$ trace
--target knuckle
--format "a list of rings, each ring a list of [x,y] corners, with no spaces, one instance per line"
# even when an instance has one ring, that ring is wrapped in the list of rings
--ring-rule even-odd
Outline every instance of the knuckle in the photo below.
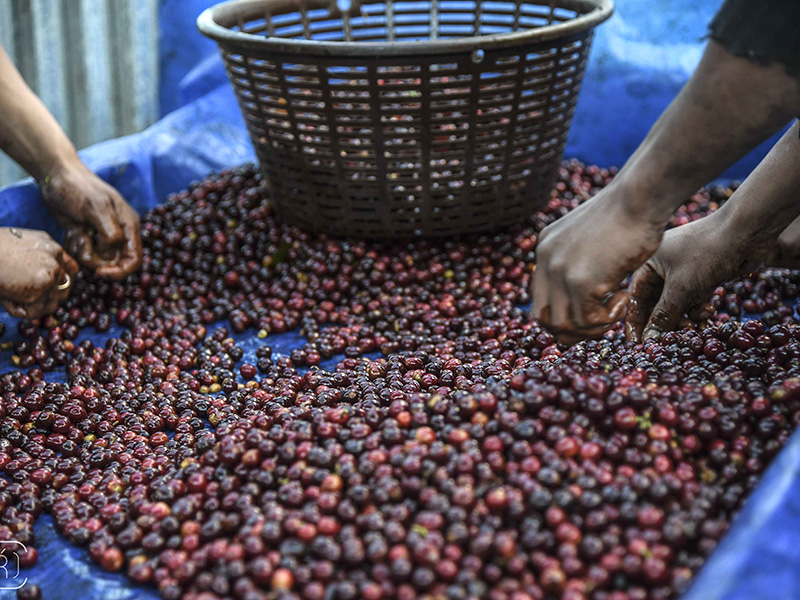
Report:
[[[39,296],[46,292],[53,284],[55,276],[55,270],[54,268],[47,271],[41,270],[33,277],[32,286],[36,295]]]
[[[546,262],[545,260],[548,272],[556,276],[562,276],[566,278],[570,271],[568,262],[557,256],[547,258]]]
[[[673,316],[671,312],[667,309],[662,307],[657,307],[651,314],[651,319],[654,323],[662,325],[668,323],[673,320]]]
[[[104,195],[99,195],[93,196],[90,200],[89,204],[93,207],[93,211],[102,215],[109,212],[113,208],[113,204],[111,200],[108,196],[103,194]]]
[[[565,266],[562,267],[564,274],[564,279],[568,287],[574,289],[580,289],[585,287],[591,282],[591,278],[585,273],[579,270],[573,269],[569,269]]]
[[[564,270],[564,281],[568,287],[579,287],[582,282],[581,275],[573,270],[566,269],[561,265],[559,265],[559,270]]]

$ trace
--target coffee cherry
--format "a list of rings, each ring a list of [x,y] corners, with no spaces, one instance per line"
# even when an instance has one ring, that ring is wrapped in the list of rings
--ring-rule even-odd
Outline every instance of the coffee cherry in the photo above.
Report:
[[[116,548],[109,548],[101,555],[101,565],[103,569],[109,572],[115,572],[121,569],[124,563],[124,558],[121,551]]]
[[[719,541],[746,496],[800,421],[800,337],[791,301],[798,296],[798,273],[766,270],[719,286],[709,299],[717,311],[703,327],[691,326],[636,345],[626,343],[617,324],[600,339],[565,346],[518,307],[531,301],[528,288],[539,232],[608,184],[616,172],[569,160],[561,167],[549,204],[515,228],[498,233],[406,242],[343,240],[308,234],[277,219],[253,166],[224,171],[169,197],[142,217],[143,267],[124,282],[109,282],[81,272],[65,305],[41,322],[23,321],[11,350],[17,371],[0,376],[0,539],[17,539],[31,548],[24,562],[35,563],[33,524],[41,513],[50,513],[59,531],[109,572],[124,570],[134,582],[154,584],[164,598],[264,597],[374,599],[433,597],[525,600],[541,598],[610,600],[677,597]],[[732,188],[700,189],[669,221],[673,227],[706,216],[728,198]],[[291,329],[304,339],[284,356],[263,345],[250,357],[245,336],[266,340]],[[95,346],[82,329],[109,330],[114,316],[121,333]],[[63,366],[66,383],[49,382],[46,373]],[[758,310],[764,320],[739,323],[739,314]]]
[[[26,584],[17,590],[17,596],[18,600],[40,600],[42,597],[41,589],[37,585],[33,584]]]

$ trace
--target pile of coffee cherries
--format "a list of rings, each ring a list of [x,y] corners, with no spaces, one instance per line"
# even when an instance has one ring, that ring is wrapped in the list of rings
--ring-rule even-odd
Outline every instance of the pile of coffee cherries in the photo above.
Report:
[[[615,328],[598,340],[562,347],[520,307],[529,301],[528,288],[538,232],[609,183],[615,171],[565,162],[548,206],[511,232],[446,240],[394,244],[334,239],[305,233],[275,220],[254,168],[228,170],[189,187],[142,217],[143,271],[120,284],[80,274],[69,301],[47,320],[19,324],[23,339],[7,348],[19,370],[0,376],[0,539],[17,539],[29,546],[21,565],[37,561],[32,523],[45,511],[53,516],[59,531],[105,569],[156,587],[165,599],[364,600],[635,600],[675,598],[686,588],[767,466],[800,421],[800,329],[788,301],[797,295],[797,273],[768,270],[720,287],[711,299],[718,311],[713,320],[634,346]],[[732,194],[732,188],[701,189],[674,217],[673,226],[707,215]],[[307,342],[287,356],[272,353],[269,338],[299,328]],[[261,342],[251,363],[231,335],[249,330]],[[108,331],[115,321],[125,329],[102,346],[95,346],[81,330]],[[764,321],[740,322],[741,312],[767,311]],[[58,383],[47,373],[64,369],[68,382]],[[337,356],[331,371],[317,366]]]

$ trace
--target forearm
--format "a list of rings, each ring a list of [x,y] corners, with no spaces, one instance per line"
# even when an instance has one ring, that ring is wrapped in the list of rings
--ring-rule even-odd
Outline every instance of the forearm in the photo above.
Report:
[[[38,181],[42,182],[55,171],[75,162],[78,158],[74,147],[52,115],[24,81],[4,50],[0,46],[0,147]]]
[[[780,235],[800,214],[800,172],[797,167],[800,163],[800,125],[796,122],[782,137],[753,173],[747,178],[732,197],[718,212],[726,228],[747,240],[755,246],[773,243]]]
[[[789,75],[780,63],[766,66],[733,55],[711,40],[694,75],[659,119],[641,145],[621,170],[614,184],[619,187],[629,210],[654,222],[665,223],[674,209],[698,188],[717,177],[721,172],[800,113],[800,79]]]

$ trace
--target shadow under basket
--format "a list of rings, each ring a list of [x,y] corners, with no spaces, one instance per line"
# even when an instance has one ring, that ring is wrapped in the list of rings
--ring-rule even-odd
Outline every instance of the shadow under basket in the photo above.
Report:
[[[403,1],[339,5],[323,0],[234,0],[210,7],[197,18],[199,31],[217,41],[246,122],[275,211],[285,221],[319,233],[386,239],[449,235],[493,229],[522,221],[546,202],[563,153],[595,26],[611,16],[612,0],[557,0],[547,3],[513,1]]]

